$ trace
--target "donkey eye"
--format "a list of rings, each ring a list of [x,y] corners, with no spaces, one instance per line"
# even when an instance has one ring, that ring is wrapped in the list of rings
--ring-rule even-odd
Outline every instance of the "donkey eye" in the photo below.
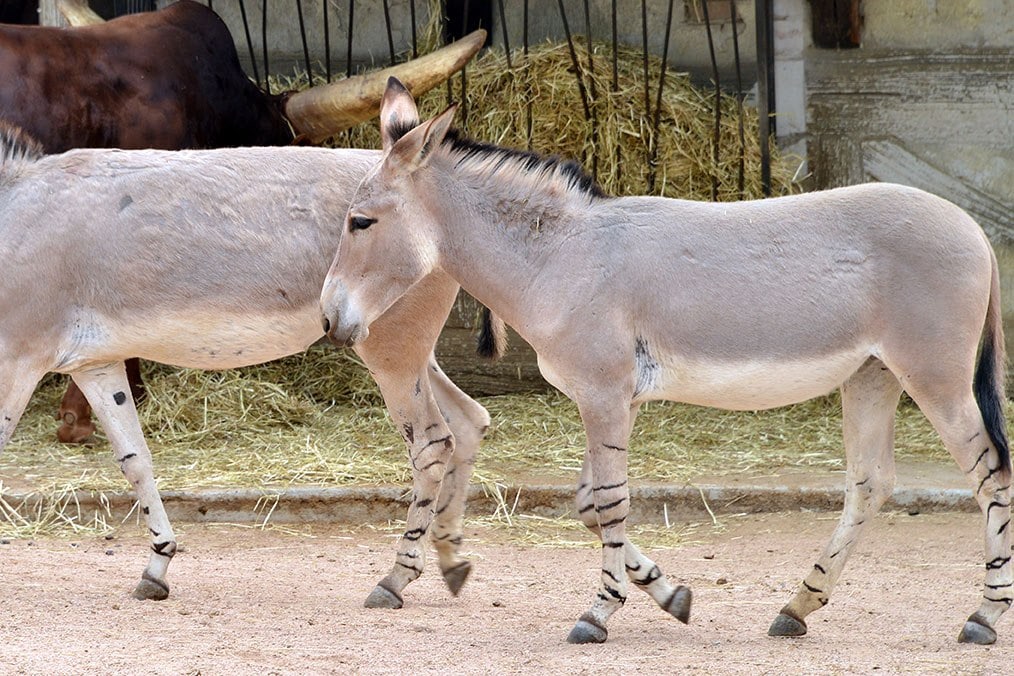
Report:
[[[350,231],[363,230],[369,228],[372,224],[376,223],[376,219],[360,216],[355,216],[349,218],[349,227]]]

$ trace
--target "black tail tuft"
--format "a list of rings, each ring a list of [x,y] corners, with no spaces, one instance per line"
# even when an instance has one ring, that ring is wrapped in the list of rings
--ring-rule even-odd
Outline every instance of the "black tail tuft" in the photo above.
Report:
[[[500,358],[506,350],[507,340],[506,329],[502,320],[493,314],[489,308],[483,307],[480,327],[477,339],[477,354],[481,357],[492,361]]]
[[[995,335],[987,329],[987,335],[983,343],[973,382],[974,393],[988,434],[998,452],[1000,462],[999,467],[1011,468],[1011,462],[1004,409],[1006,404],[1003,383],[998,379],[1006,376],[1003,357],[998,354]]]

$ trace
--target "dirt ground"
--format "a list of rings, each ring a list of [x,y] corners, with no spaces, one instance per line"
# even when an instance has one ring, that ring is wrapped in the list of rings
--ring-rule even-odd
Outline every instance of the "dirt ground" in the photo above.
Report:
[[[564,642],[572,623],[591,601],[599,567],[599,550],[519,544],[501,529],[469,528],[466,547],[477,567],[458,599],[444,589],[433,560],[422,578],[407,589],[403,610],[364,610],[362,600],[393,561],[394,537],[373,531],[322,525],[299,533],[224,526],[181,525],[182,550],[170,568],[171,597],[165,602],[137,602],[128,595],[146,560],[147,541],[133,534],[108,539],[11,541],[0,545],[0,672],[9,673],[305,674],[310,673],[661,673],[764,674],[939,673],[1010,674],[1014,668],[1014,626],[1008,617],[1000,622],[998,643],[991,647],[959,645],[955,640],[964,618],[978,606],[983,571],[979,517],[971,514],[881,515],[853,557],[829,606],[810,617],[810,635],[800,639],[767,638],[767,626],[813,561],[835,523],[829,514],[795,513],[723,518],[721,528],[703,527],[683,546],[660,550],[641,540],[670,578],[691,585],[695,595],[690,626],[684,626],[658,609],[647,596],[633,590],[626,606],[611,619],[607,644],[575,647]]]

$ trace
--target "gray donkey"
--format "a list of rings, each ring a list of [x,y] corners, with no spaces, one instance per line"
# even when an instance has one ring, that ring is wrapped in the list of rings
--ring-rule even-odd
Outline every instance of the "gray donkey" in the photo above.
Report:
[[[592,606],[578,620],[568,639],[579,643],[605,641],[607,620],[627,599],[627,577],[684,622],[690,614],[690,591],[672,585],[624,534],[629,502],[626,467],[629,434],[640,404],[661,398],[729,409],[761,409],[803,401],[841,387],[847,471],[845,509],[827,547],[769,630],[770,635],[803,635],[806,615],[825,605],[865,525],[892,493],[895,474],[893,446],[895,408],[904,389],[924,412],[971,483],[985,518],[986,571],[983,601],[961,630],[960,641],[994,643],[994,624],[1012,603],[1010,493],[1011,463],[1004,422],[1004,348],[996,258],[981,228],[956,206],[924,192],[899,185],[873,184],[761,201],[705,203],[654,197],[608,197],[574,164],[467,140],[450,131],[453,108],[420,126],[413,99],[397,81],[391,81],[380,113],[386,155],[361,184],[350,206],[345,234],[320,297],[325,325],[333,341],[356,345],[371,339],[378,320],[420,280],[436,273],[446,274],[511,325],[536,349],[543,375],[577,403],[587,434],[587,448],[577,493],[578,513],[603,542],[600,586]],[[389,588],[407,578],[384,581]]]
[[[152,554],[134,596],[159,600],[169,595],[166,572],[177,545],[153,478],[152,464],[126,380],[123,359],[135,357],[186,367],[221,369],[253,364],[300,352],[322,336],[318,304],[319,289],[338,244],[343,217],[356,185],[380,157],[380,152],[294,147],[169,152],[163,151],[78,150],[44,157],[36,145],[15,129],[0,126],[0,448],[7,443],[38,381],[49,371],[70,374],[87,397],[109,437],[117,462],[134,488],[152,540]],[[449,454],[448,477],[437,496],[418,489],[419,500],[409,509],[409,529],[437,514],[433,535],[447,583],[456,594],[471,569],[458,555],[467,487],[476,450],[489,422],[488,413],[444,376],[433,356],[433,347],[459,288],[450,277],[438,273],[422,281],[378,323],[374,337],[355,348],[377,381],[393,418],[412,448],[437,438]]]

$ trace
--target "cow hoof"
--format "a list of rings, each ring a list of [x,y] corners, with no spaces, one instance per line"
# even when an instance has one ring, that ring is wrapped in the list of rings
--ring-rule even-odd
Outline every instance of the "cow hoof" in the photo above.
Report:
[[[165,582],[154,578],[145,573],[140,581],[135,588],[132,594],[133,598],[140,600],[165,600],[169,595],[169,587]]]
[[[997,635],[994,629],[974,616],[965,623],[959,635],[958,640],[961,643],[970,643],[982,645],[990,645],[996,642]]]
[[[778,615],[771,625],[768,631],[768,636],[789,637],[796,637],[806,635],[807,629],[805,622],[790,616],[783,612]]]
[[[470,574],[473,565],[468,561],[464,561],[442,572],[446,584],[453,595],[457,596]]]
[[[369,595],[364,603],[364,607],[369,608],[392,609],[399,609],[403,607],[403,600],[399,595],[384,587],[378,584]]]
[[[608,633],[607,629],[592,618],[587,613],[580,618],[572,629],[567,638],[567,643],[576,644],[603,643],[607,640]]]
[[[688,624],[689,620],[692,601],[692,593],[690,589],[684,585],[680,585],[675,588],[671,597],[664,609],[684,624]]]

